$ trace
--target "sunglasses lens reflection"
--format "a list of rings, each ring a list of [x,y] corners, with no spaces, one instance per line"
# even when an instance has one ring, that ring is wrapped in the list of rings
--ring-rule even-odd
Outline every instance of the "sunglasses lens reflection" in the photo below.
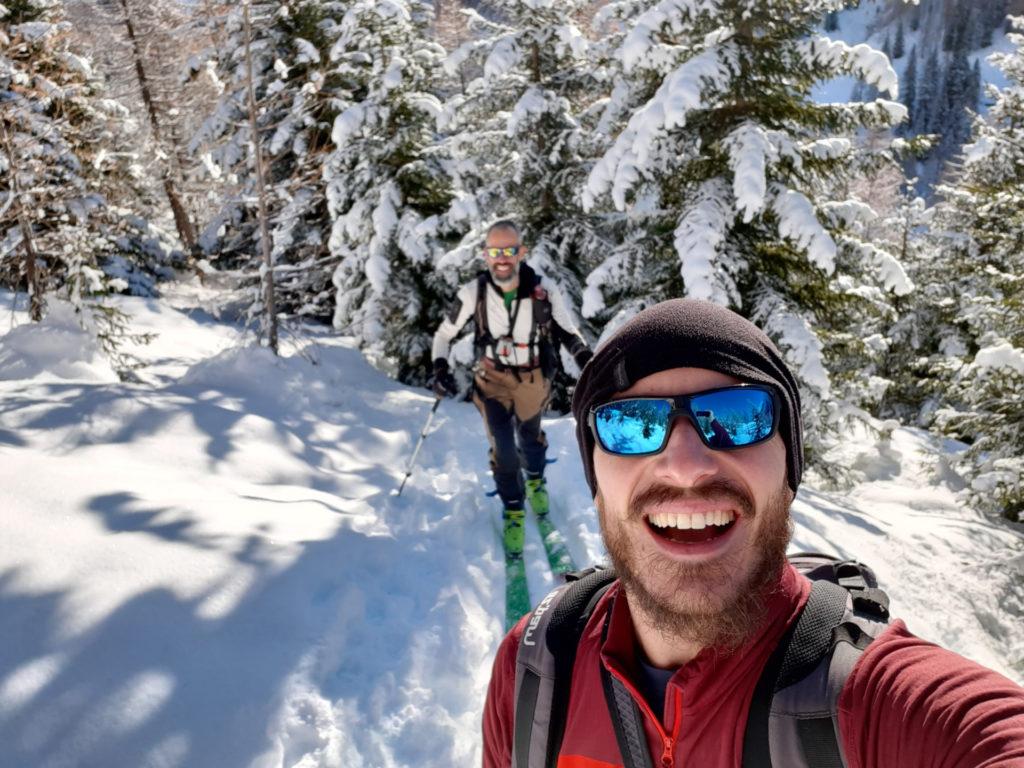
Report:
[[[604,404],[594,410],[594,432],[603,449],[616,455],[635,456],[656,453],[662,449],[667,439],[673,408],[677,407],[684,412],[688,408],[703,443],[714,450],[748,446],[762,441],[773,435],[775,424],[774,401],[771,391],[756,387],[737,387],[717,390],[690,397],[679,397],[676,403],[669,399],[624,399]]]

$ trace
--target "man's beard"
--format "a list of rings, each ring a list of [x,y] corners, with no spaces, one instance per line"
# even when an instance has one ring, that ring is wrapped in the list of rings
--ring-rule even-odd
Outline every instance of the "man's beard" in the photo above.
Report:
[[[499,278],[495,271],[495,268],[492,264],[489,269],[493,282],[499,287],[505,289],[515,284],[519,276],[519,270],[518,265],[514,265],[510,271],[508,276],[503,278]]]
[[[640,612],[657,632],[669,640],[678,639],[704,647],[714,646],[723,650],[735,650],[755,634],[764,621],[769,597],[778,585],[792,528],[789,510],[792,496],[784,483],[770,498],[764,509],[757,513],[762,525],[746,548],[720,557],[709,563],[696,565],[680,563],[656,553],[641,561],[631,537],[623,529],[623,520],[611,526],[603,497],[599,491],[596,500],[605,545],[632,608]],[[646,526],[643,513],[649,507],[674,501],[701,499],[728,501],[748,526],[756,520],[753,502],[743,490],[731,482],[720,480],[694,490],[687,490],[666,485],[652,486],[630,501],[627,519],[633,526]],[[700,589],[700,585],[715,585],[723,590]],[[696,586],[698,594],[688,595]]]

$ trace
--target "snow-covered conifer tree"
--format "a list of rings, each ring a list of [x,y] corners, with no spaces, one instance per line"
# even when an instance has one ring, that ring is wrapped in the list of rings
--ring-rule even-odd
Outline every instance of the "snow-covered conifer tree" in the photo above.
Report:
[[[136,259],[142,249],[139,234],[150,231],[148,221],[133,212],[108,203],[134,184],[130,154],[118,152],[118,141],[129,127],[123,106],[107,98],[89,60],[72,50],[61,3],[50,0],[21,0],[0,6],[0,178],[0,283],[29,293],[31,319],[43,319],[46,295],[70,302],[84,327],[94,332],[120,372],[134,366],[134,359],[123,353],[121,343],[127,337],[144,340],[130,332],[125,315],[102,300],[109,291],[130,289],[132,273],[146,258]]]
[[[267,166],[270,232],[278,311],[327,319],[332,315],[334,294],[329,281],[336,261],[326,247],[329,228],[322,171],[336,107],[326,89],[327,56],[334,27],[348,3],[323,0],[286,0],[251,3],[253,82],[258,114],[257,139]],[[256,168],[248,116],[245,33],[241,8],[236,6],[227,17],[223,32],[224,44],[215,67],[224,90],[220,104],[193,139],[191,149],[201,157],[211,175],[223,183],[222,206],[200,237],[200,245],[215,258],[217,267],[237,268],[243,275],[243,284],[254,290],[247,300],[252,317],[262,312],[262,293],[254,284],[258,281],[261,261]]]
[[[1014,33],[1009,37],[1016,47],[1011,53],[992,56],[1010,83],[1004,90],[990,89],[994,103],[987,120],[976,119],[972,144],[967,146],[962,177],[956,185],[939,188],[945,200],[938,210],[939,225],[945,230],[942,276],[943,304],[949,308],[955,331],[934,360],[933,371],[946,385],[935,421],[942,429],[970,444],[962,460],[974,500],[985,509],[1000,510],[1013,519],[1019,519],[1024,508],[1024,52],[1024,35]],[[1024,26],[1024,18],[1014,19],[1018,26]]]
[[[168,213],[186,253],[196,246],[196,215],[206,208],[196,198],[202,191],[190,180],[190,173],[199,162],[187,154],[187,142],[217,98],[207,78],[183,78],[190,57],[202,60],[200,52],[211,47],[210,34],[204,34],[205,12],[210,3],[182,3],[175,0],[78,0],[68,5],[77,36],[125,104],[139,118],[133,135],[122,149],[139,155],[137,163],[145,167],[148,196],[155,199],[161,213]]]
[[[913,127],[916,132],[921,133],[931,132],[935,130],[941,119],[942,68],[940,64],[937,47],[931,49],[926,58],[922,74],[918,85],[916,102],[918,106]]]
[[[856,387],[878,352],[871,345],[890,311],[891,298],[912,288],[897,260],[864,237],[864,225],[876,215],[868,204],[842,195],[850,180],[867,169],[898,161],[889,143],[875,153],[859,149],[852,138],[863,129],[890,129],[907,115],[904,105],[880,99],[862,103],[817,104],[810,96],[813,84],[842,75],[855,76],[880,91],[897,97],[897,77],[885,56],[865,45],[850,46],[817,33],[822,15],[843,3],[819,0],[796,3],[771,0],[615,2],[608,9],[628,30],[618,53],[624,70],[611,101],[640,103],[590,176],[584,197],[590,207],[610,198],[616,208],[636,220],[640,229],[589,275],[584,314],[615,324],[647,303],[671,296],[688,295],[730,305],[762,325],[779,344],[802,383],[811,460],[818,463],[836,439],[839,422],[870,402]]]
[[[424,382],[430,370],[430,339],[444,311],[448,282],[438,269],[446,248],[447,225],[442,217],[451,202],[450,179],[436,139],[436,121],[442,106],[436,94],[444,50],[430,38],[433,19],[429,5],[419,0],[361,0],[352,3],[337,26],[331,51],[329,77],[337,86],[336,102],[341,106],[331,134],[331,151],[323,170],[332,225],[329,247],[337,266],[332,279],[337,294],[334,327],[355,337],[373,361],[405,381]]]
[[[102,227],[107,202],[103,193],[104,153],[110,153],[107,123],[119,119],[118,104],[103,99],[89,61],[70,50],[60,4],[51,0],[23,0],[0,7],[0,129],[0,280],[12,288],[28,287],[32,300],[32,318],[39,320],[43,313],[43,293],[57,291],[81,309],[86,298],[105,292],[109,286],[101,267],[101,257],[112,249]]]
[[[904,56],[905,50],[905,31],[902,17],[898,23],[896,34],[894,40],[892,52],[892,59],[899,60]]]
[[[900,86],[902,103],[907,107],[908,115],[906,123],[901,127],[908,133],[917,122],[918,98],[917,53],[917,48],[915,44],[911,49]]]
[[[877,373],[885,386],[878,413],[881,417],[898,419],[901,423],[926,425],[930,422],[938,388],[930,370],[931,356],[952,337],[953,332],[944,282],[946,265],[941,258],[937,258],[935,245],[929,229],[934,216],[934,208],[929,208],[922,197],[916,196],[912,183],[904,186],[895,202],[876,225],[879,238],[904,267],[915,288],[911,293],[893,297],[894,314],[882,335],[885,345]]]

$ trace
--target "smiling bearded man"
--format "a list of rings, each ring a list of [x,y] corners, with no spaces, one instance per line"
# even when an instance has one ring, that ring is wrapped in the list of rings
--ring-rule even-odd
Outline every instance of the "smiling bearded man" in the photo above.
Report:
[[[785,557],[791,526],[790,509],[803,472],[800,403],[796,381],[769,338],[746,318],[708,302],[678,298],[649,307],[616,330],[598,349],[579,379],[572,405],[582,463],[615,572],[596,570],[551,593],[505,637],[496,655],[483,718],[484,768],[674,768],[1007,768],[1024,766],[1024,691],[1008,679],[911,634],[903,622],[889,617],[887,597],[868,580],[871,571],[851,561],[838,564],[821,556],[834,579],[816,574],[813,583]]]

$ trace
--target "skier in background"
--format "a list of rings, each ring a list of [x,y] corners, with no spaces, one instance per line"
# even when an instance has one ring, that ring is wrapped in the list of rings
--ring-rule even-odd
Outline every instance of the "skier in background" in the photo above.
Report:
[[[475,353],[473,401],[481,413],[490,446],[490,460],[497,491],[504,505],[503,524],[506,554],[521,557],[524,542],[525,500],[539,519],[548,514],[549,500],[544,479],[547,441],[541,427],[541,417],[551,393],[551,381],[558,363],[557,346],[564,346],[582,370],[592,353],[567,311],[565,300],[555,286],[541,283],[541,277],[525,261],[527,249],[513,220],[502,220],[490,226],[481,252],[487,269],[460,288],[455,301],[433,338],[433,388],[438,397],[455,395],[458,389],[447,358],[452,341],[472,318],[475,323]]]

